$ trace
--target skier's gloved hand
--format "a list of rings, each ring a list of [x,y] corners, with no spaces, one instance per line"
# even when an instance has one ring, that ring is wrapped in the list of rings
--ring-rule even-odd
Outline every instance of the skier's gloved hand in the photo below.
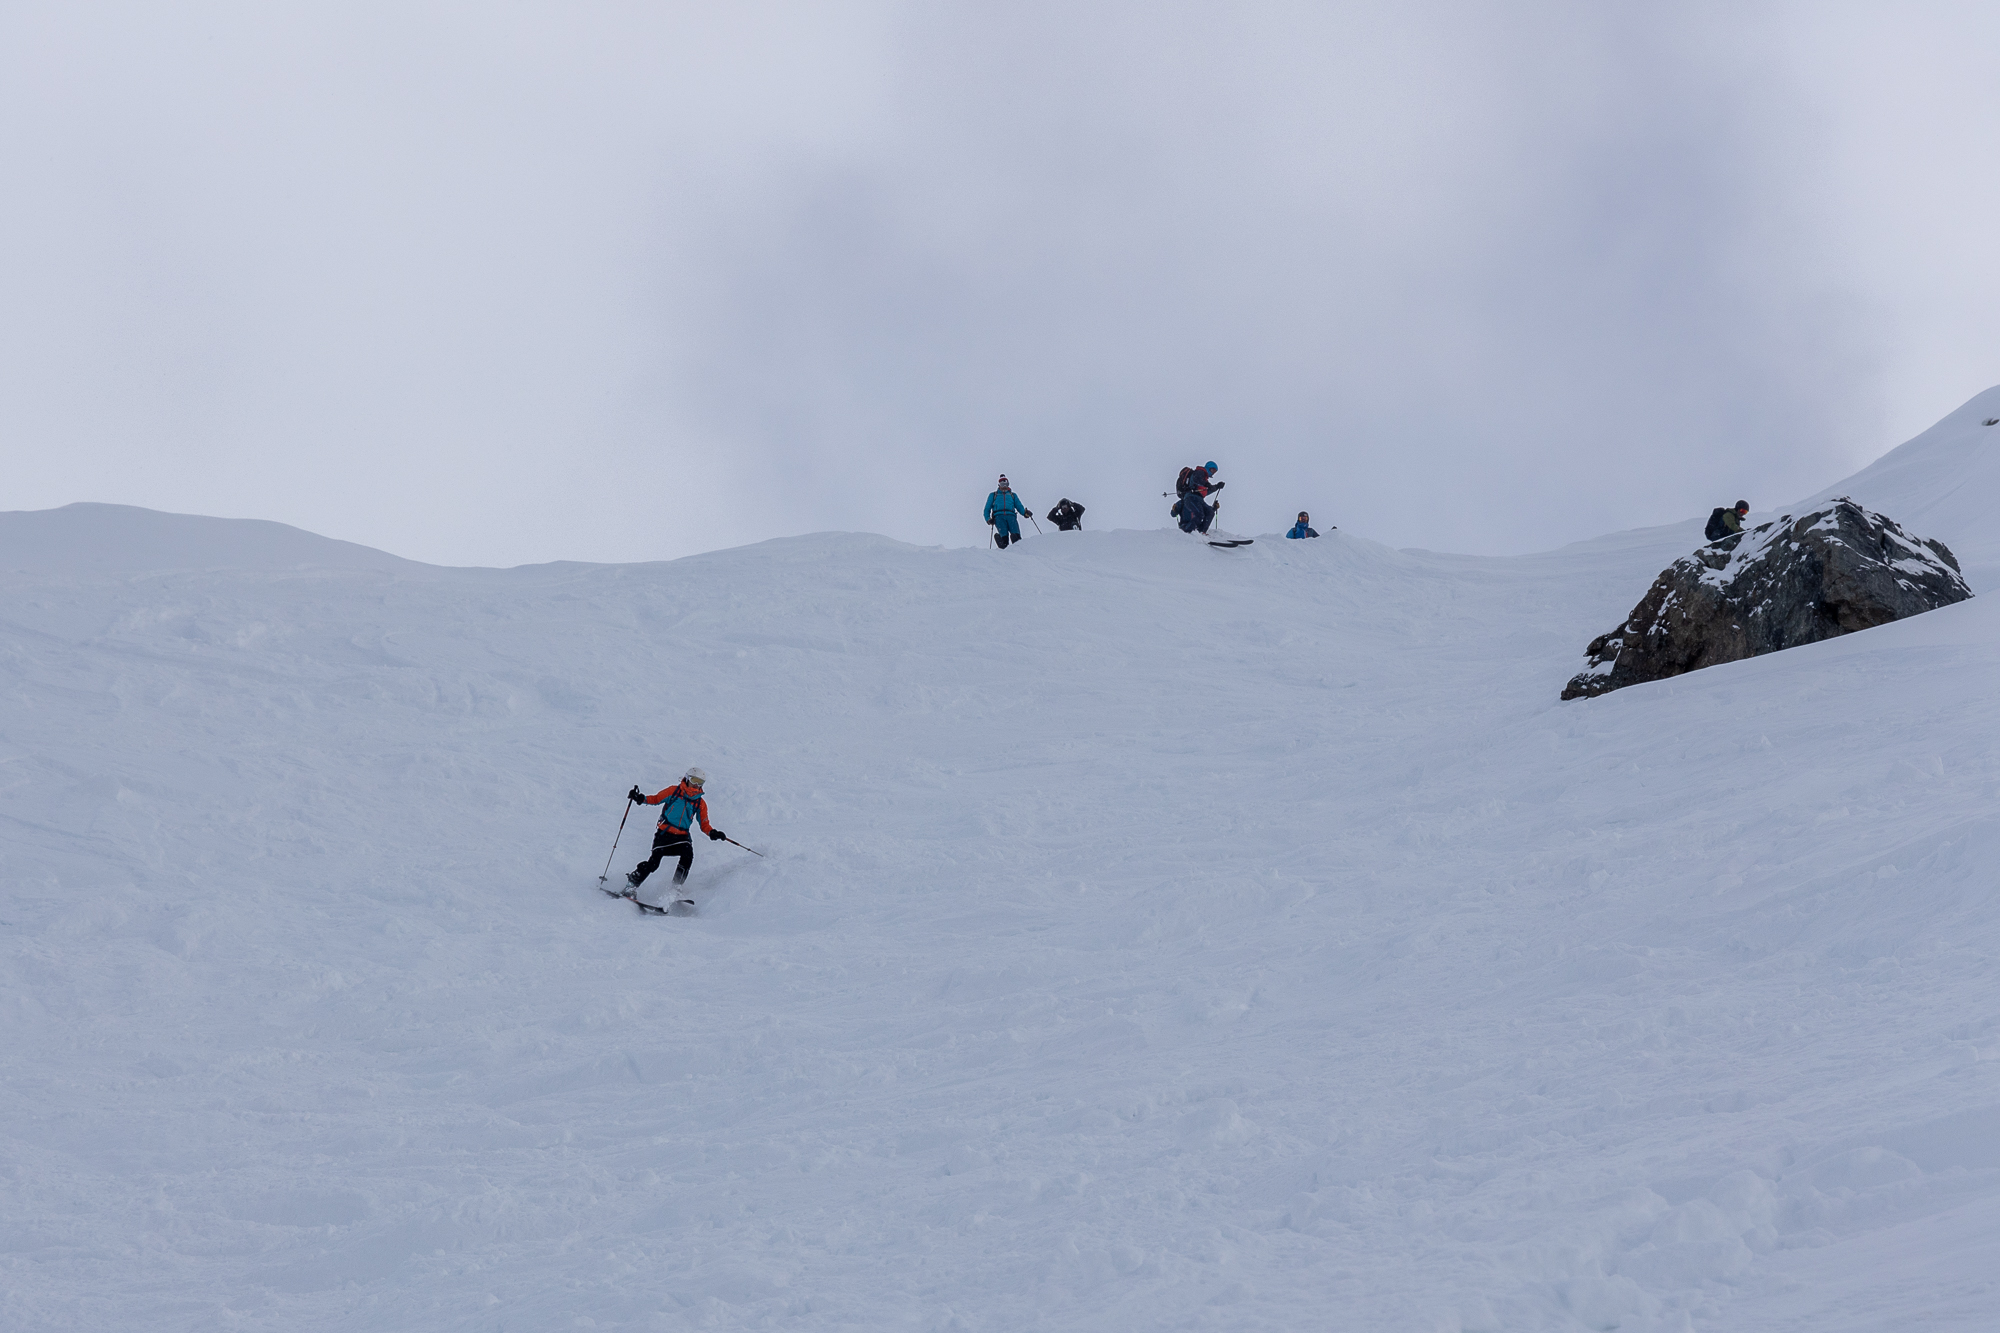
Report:
[[[726,840],[726,834],[720,830],[711,830],[708,835],[711,840]]]
[[[635,803],[644,803],[645,797],[636,785],[628,792],[628,800]]]
[[[1209,486],[1210,493],[1218,492],[1226,486],[1226,482],[1216,482]]]

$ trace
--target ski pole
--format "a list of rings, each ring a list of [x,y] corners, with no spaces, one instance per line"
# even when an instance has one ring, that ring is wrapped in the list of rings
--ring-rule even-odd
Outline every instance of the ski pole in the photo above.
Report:
[[[765,857],[765,854],[748,847],[725,835],[723,840],[731,843],[746,851],[751,851],[752,853],[761,857]]]
[[[1038,535],[1043,535],[1038,523],[1032,511],[1028,511],[1028,515],[1036,528]]]
[[[614,845],[607,857],[607,861],[604,873],[600,875],[599,885],[601,886],[607,882],[612,857],[615,857],[615,851],[619,841],[622,837],[622,830],[626,823],[633,804],[628,797],[627,805],[621,819],[617,835],[614,839]]]

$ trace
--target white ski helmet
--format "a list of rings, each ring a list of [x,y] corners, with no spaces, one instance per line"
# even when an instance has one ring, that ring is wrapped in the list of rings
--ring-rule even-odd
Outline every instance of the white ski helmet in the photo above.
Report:
[[[684,781],[690,781],[699,787],[704,787],[708,776],[700,767],[690,767],[684,775]]]

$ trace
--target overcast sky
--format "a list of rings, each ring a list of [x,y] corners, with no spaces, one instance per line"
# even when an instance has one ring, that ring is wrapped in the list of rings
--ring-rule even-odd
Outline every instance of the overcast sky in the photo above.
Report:
[[[1094,526],[1160,526],[1179,465],[1218,459],[1228,528],[1276,531],[1297,511],[1388,543],[1496,554],[1696,515],[1743,496],[1761,510],[1826,486],[2000,379],[2000,9],[1988,4],[1137,4],[923,4],[97,3],[0,4],[0,510],[95,500],[281,521],[440,564],[655,559],[816,529],[870,530],[921,543],[982,544],[981,502],[1002,470],[1037,510],[1074,496]]]

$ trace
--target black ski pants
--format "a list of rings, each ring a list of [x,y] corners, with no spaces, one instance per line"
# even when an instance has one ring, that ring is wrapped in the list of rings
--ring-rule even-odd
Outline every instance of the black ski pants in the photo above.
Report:
[[[678,855],[679,863],[672,880],[677,885],[685,882],[692,864],[694,853],[690,832],[659,828],[655,835],[651,856],[637,865],[632,873],[634,888],[659,868],[663,859]]]
[[[1182,531],[1206,533],[1214,516],[1214,509],[1200,496],[1191,492],[1182,499],[1182,512],[1179,525]]]
[[[995,532],[995,541],[998,547],[1003,550],[1012,542],[1017,542],[1021,540],[1020,533]]]

